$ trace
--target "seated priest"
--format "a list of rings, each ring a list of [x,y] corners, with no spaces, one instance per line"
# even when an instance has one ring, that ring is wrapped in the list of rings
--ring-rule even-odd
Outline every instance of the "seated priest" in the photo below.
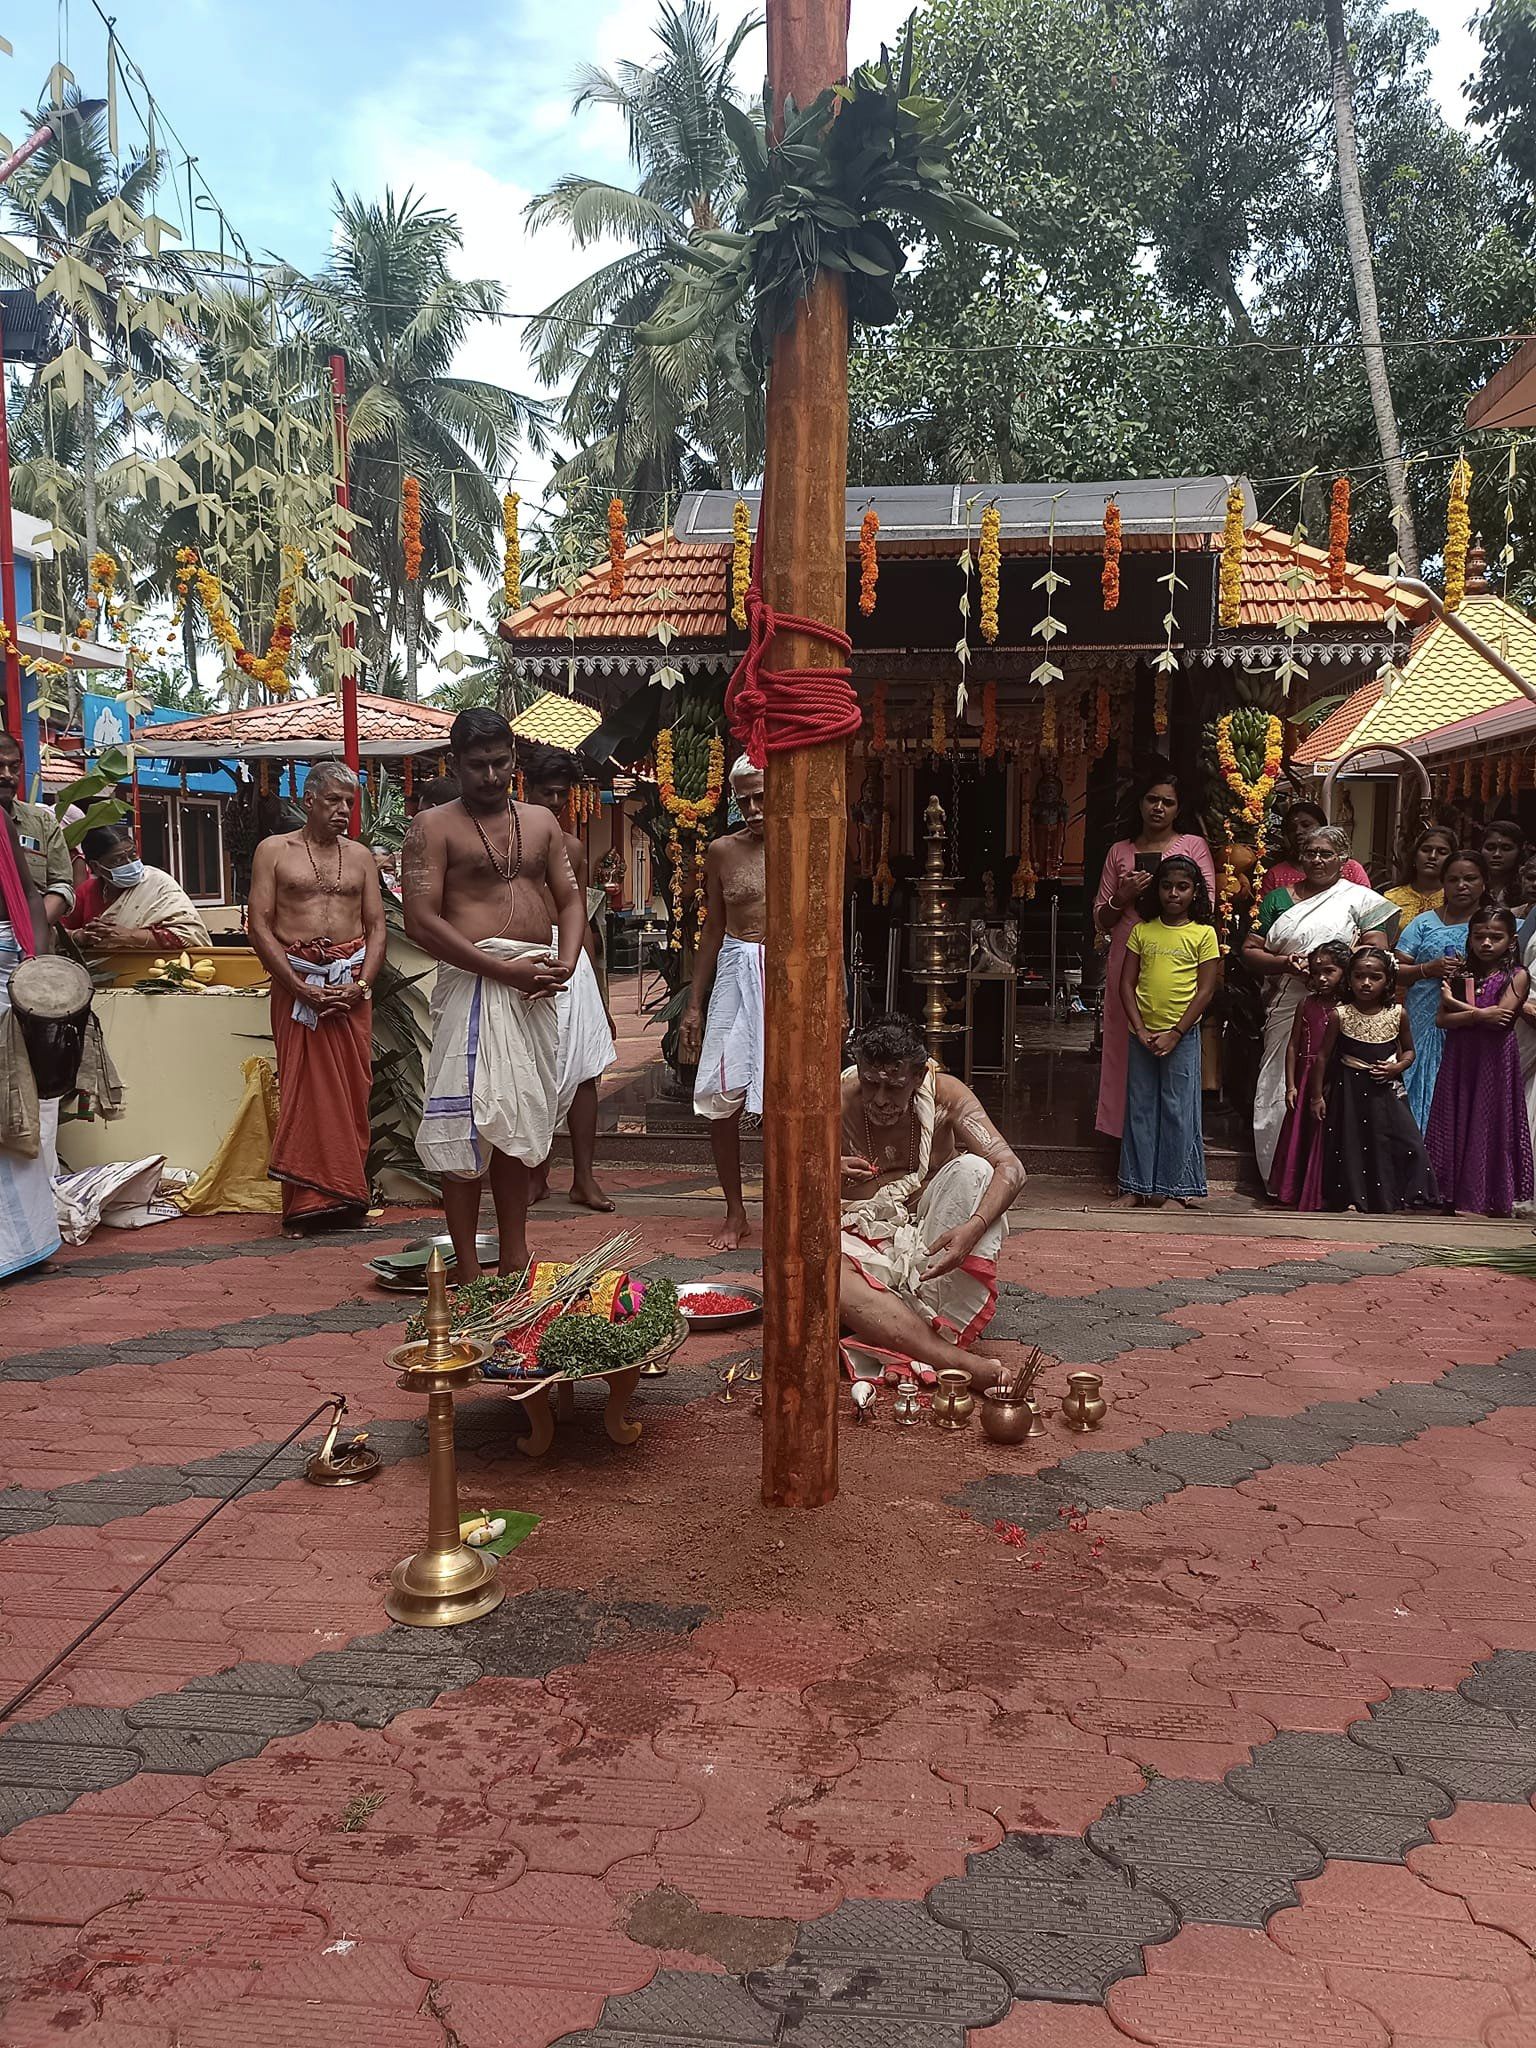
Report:
[[[854,1064],[842,1077],[842,1214],[840,1312],[844,1330],[900,1367],[909,1359],[922,1379],[945,1367],[964,1367],[979,1388],[992,1384],[1002,1368],[998,1357],[971,1349],[980,1342],[997,1306],[996,1263],[1006,1230],[1005,1214],[1024,1184],[1025,1170],[969,1088],[931,1062],[915,1023],[890,1014],[867,1025],[852,1041]]]

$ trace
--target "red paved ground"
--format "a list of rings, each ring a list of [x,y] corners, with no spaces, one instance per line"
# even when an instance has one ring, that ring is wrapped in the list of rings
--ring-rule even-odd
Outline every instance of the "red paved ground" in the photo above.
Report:
[[[692,1632],[645,1626],[542,1677],[488,1677],[374,1728],[328,1721],[202,1776],[145,1774],[0,1834],[4,2009],[0,2048],[259,2048],[317,2040],[347,2048],[543,2048],[664,1969],[720,1972],[714,1934],[659,1948],[635,1913],[663,1886],[732,1924],[813,1921],[846,1899],[916,1900],[1010,1830],[1077,1836],[1113,1800],[1162,1777],[1215,1781],[1278,1730],[1341,1731],[1395,1686],[1450,1691],[1493,1649],[1536,1650],[1530,1408],[1174,1496],[1141,1512],[1086,1514],[1019,1546],[947,1501],[969,1478],[1034,1470],[1082,1447],[1059,1431],[1027,1454],[923,1430],[845,1427],[841,1499],[813,1517],[777,1518],[758,1507],[751,1396],[722,1404],[712,1360],[741,1350],[738,1337],[691,1343],[678,1368],[694,1401],[647,1410],[640,1444],[616,1449],[586,1409],[537,1468],[501,1444],[465,1459],[464,1498],[519,1505],[545,1518],[504,1569],[511,1592],[563,1589],[709,1610]],[[1188,1925],[1096,2005],[1020,2003],[971,2048],[1228,2048],[1311,2041],[1333,2048],[1536,2048],[1536,1812],[1464,1802],[1399,1866],[1334,1861],[1262,1930]],[[1097,1451],[1433,1378],[1534,1341],[1528,1281],[1441,1268],[1305,1283],[1328,1241],[1072,1229],[1017,1233],[1003,1275],[1054,1299],[1293,1263],[1294,1291],[1174,1308],[1169,1324],[1196,1341],[1160,1349],[1137,1312],[1137,1345],[1103,1368],[1114,1403]],[[382,1579],[424,1530],[424,1466],[405,1458],[358,1492],[320,1493],[294,1481],[240,1501],[76,1656],[21,1717],[134,1703],[240,1664],[289,1665],[384,1628]],[[415,1417],[380,1360],[399,1331],[385,1328],[0,1384],[7,1480],[34,1489],[277,1439],[331,1389],[346,1391],[359,1420]],[[70,1264],[125,1247],[107,1234],[3,1300],[5,1356],[374,1300],[355,1247],[71,1278]],[[0,1540],[0,1686],[21,1683],[207,1506],[205,1499]],[[703,1257],[708,1214],[647,1206],[644,1256]],[[272,1226],[233,1219],[144,1233],[142,1251],[249,1242]],[[540,1229],[564,1250],[612,1227],[561,1207]]]

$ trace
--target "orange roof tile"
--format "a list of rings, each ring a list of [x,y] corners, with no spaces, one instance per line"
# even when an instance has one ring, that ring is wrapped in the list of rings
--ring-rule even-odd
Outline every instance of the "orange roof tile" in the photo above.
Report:
[[[317,757],[339,754],[342,743],[341,699],[331,696],[292,698],[229,712],[204,715],[153,726],[153,751],[156,758],[214,758],[225,756],[264,758]],[[357,698],[359,741],[363,753],[378,756],[414,753],[443,747],[454,714],[431,706],[359,692]],[[148,748],[147,728],[136,732],[135,740]]]
[[[1308,767],[1332,761],[1343,749],[1365,716],[1379,700],[1383,689],[1382,681],[1373,677],[1353,693],[1313,730],[1304,739],[1294,752],[1293,761],[1298,766]]]
[[[506,640],[547,639],[573,631],[581,640],[655,640],[659,626],[668,622],[679,641],[718,640],[726,633],[731,549],[728,544],[682,542],[668,531],[631,542],[626,554],[623,596],[610,596],[610,572],[606,560],[587,572],[569,593],[559,588],[540,597],[501,623],[500,633]]]
[[[1332,593],[1327,580],[1327,550],[1293,542],[1290,536],[1275,528],[1258,523],[1246,532],[1238,633],[1278,631],[1286,615],[1297,612],[1310,627],[1364,625],[1381,628],[1392,598],[1390,581],[1351,563],[1346,568],[1344,590]],[[1416,617],[1424,607],[1399,592],[1398,609],[1408,618]],[[1286,581],[1287,572],[1297,564],[1309,573],[1294,587]]]

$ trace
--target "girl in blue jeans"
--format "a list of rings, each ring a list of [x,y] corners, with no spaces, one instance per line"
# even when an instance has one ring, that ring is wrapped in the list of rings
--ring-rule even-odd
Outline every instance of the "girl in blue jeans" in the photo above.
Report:
[[[1139,921],[1128,938],[1120,994],[1132,1031],[1128,1052],[1126,1107],[1119,1178],[1122,1202],[1158,1206],[1171,1197],[1188,1206],[1207,1195],[1203,1141],[1199,1020],[1214,995],[1221,970],[1209,891],[1198,866],[1185,856],[1165,857],[1139,900]]]

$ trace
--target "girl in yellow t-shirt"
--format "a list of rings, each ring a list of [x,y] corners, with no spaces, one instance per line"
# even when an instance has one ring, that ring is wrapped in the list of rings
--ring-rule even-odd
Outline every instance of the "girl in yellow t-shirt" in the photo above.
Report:
[[[1207,1194],[1203,1140],[1199,1020],[1214,995],[1220,977],[1220,957],[1208,887],[1196,863],[1178,854],[1162,860],[1138,903],[1139,921],[1129,937],[1119,993],[1132,1031],[1128,1057],[1126,1105],[1119,1177],[1122,1203],[1158,1206],[1171,1197],[1191,1207]]]

